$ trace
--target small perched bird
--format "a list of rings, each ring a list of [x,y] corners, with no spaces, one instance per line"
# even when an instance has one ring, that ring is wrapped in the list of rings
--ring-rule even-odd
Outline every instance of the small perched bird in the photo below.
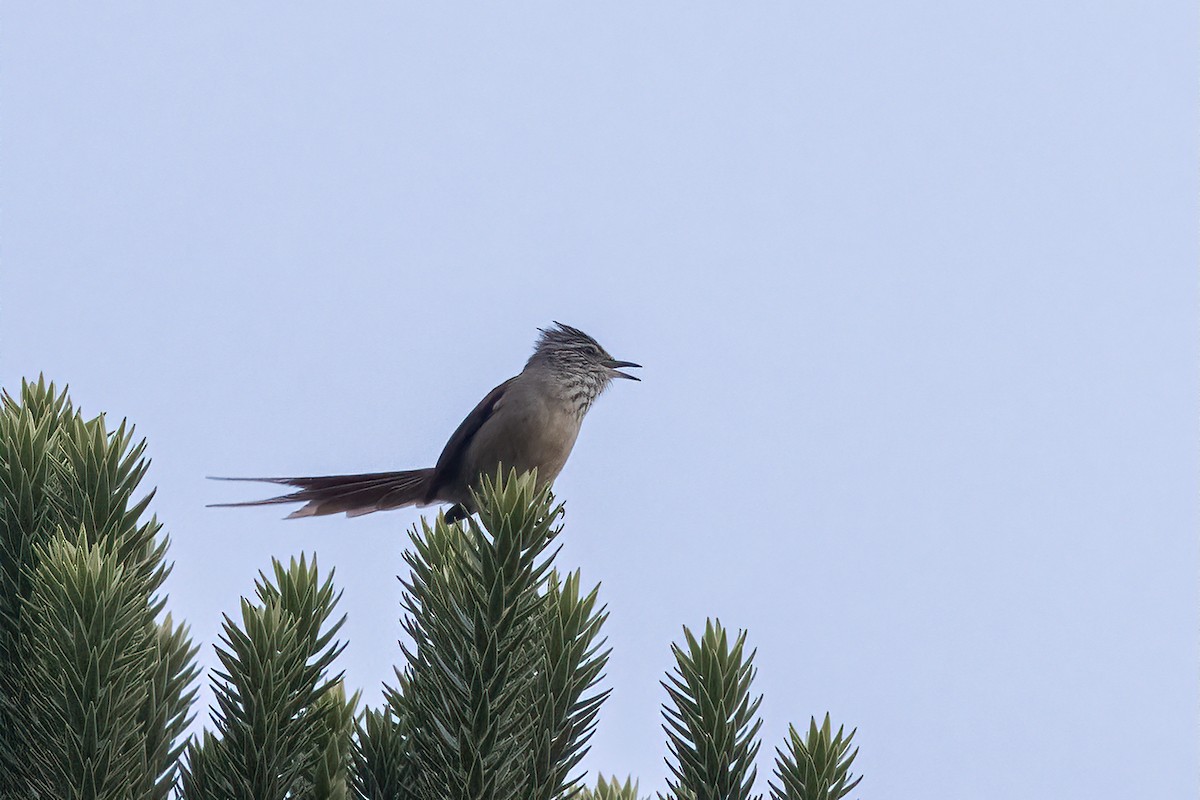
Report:
[[[251,478],[219,478],[223,480],[259,481],[297,487],[298,491],[262,500],[214,505],[225,507],[267,505],[302,502],[306,505],[290,514],[289,519],[344,512],[351,517],[388,509],[444,503],[453,504],[445,516],[452,523],[476,512],[470,492],[483,475],[494,475],[500,465],[520,473],[536,468],[539,486],[552,483],[564,466],[579,433],[583,418],[598,395],[616,378],[639,379],[618,369],[641,365],[615,359],[591,337],[575,328],[555,322],[551,328],[540,329],[535,349],[522,371],[489,392],[452,434],[434,467],[404,471],[311,477]]]

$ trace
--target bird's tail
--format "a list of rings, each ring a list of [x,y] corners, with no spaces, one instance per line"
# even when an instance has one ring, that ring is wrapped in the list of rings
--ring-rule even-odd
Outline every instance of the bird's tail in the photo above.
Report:
[[[311,477],[259,478],[213,478],[219,480],[255,481],[298,487],[296,492],[261,500],[232,503],[212,504],[216,507],[254,506],[304,502],[304,506],[288,515],[287,519],[326,515],[344,512],[350,517],[359,516],[377,511],[428,503],[427,495],[434,469],[419,469],[406,471]]]

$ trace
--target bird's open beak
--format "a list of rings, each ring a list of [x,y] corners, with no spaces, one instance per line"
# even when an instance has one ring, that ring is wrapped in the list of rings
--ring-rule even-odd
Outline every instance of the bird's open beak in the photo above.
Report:
[[[618,371],[621,368],[627,367],[636,368],[641,368],[641,365],[633,362],[614,360],[607,360],[602,362],[602,365],[610,369],[613,377],[617,377],[640,381],[639,377]]]

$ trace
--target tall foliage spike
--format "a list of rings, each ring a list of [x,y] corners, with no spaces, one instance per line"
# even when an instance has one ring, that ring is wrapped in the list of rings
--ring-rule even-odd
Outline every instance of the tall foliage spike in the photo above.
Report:
[[[317,756],[305,778],[309,788],[306,792],[297,795],[298,800],[346,800],[351,796],[352,740],[355,727],[356,712],[359,696],[357,692],[347,701],[342,683],[338,681],[328,687],[318,700],[313,710],[313,724],[316,728],[315,735],[315,747]]]
[[[145,599],[134,582],[128,580],[114,552],[102,541],[90,546],[83,532],[72,541],[57,536],[40,552],[34,591],[27,605],[31,618],[31,634],[37,647],[29,677],[36,687],[54,688],[41,694],[44,701],[29,709],[25,734],[33,767],[34,786],[38,794],[60,798],[121,798],[129,796],[130,778],[137,775],[145,748],[137,716],[147,701],[146,668],[151,651],[146,648]]]
[[[191,643],[186,625],[176,625],[168,612],[160,626],[155,627],[150,656],[151,667],[146,684],[146,696],[140,712],[141,729],[145,732],[141,786],[138,796],[151,800],[165,800],[174,788],[178,761],[187,747],[183,735],[193,718],[191,708],[197,693],[195,682],[200,670],[194,661],[199,648]]]
[[[667,761],[673,777],[668,783],[673,796],[681,800],[749,800],[756,775],[754,760],[762,744],[757,738],[762,720],[755,718],[763,696],[751,699],[750,689],[756,670],[753,665],[754,653],[744,654],[746,632],[741,630],[731,647],[726,631],[718,621],[707,620],[703,637],[697,640],[688,628],[683,628],[687,649],[673,644],[672,649],[676,662],[675,674],[668,673],[663,684],[673,705],[663,705],[664,725],[673,762]]]
[[[596,592],[581,596],[578,575],[561,582],[552,574],[553,544],[562,527],[555,525],[563,510],[547,489],[537,489],[536,475],[498,472],[478,493],[479,518],[448,526],[443,518],[412,533],[413,549],[405,555],[413,571],[404,585],[405,627],[414,644],[405,650],[410,663],[404,695],[410,714],[414,767],[421,796],[470,800],[557,798],[576,782],[569,775],[583,753],[604,693],[591,694],[608,655],[595,642],[605,614],[595,609]]]
[[[529,718],[526,712],[538,656],[532,628],[543,607],[539,593],[550,569],[547,551],[558,531],[554,524],[562,509],[551,509],[548,491],[537,492],[532,478],[502,480],[488,481],[479,497],[481,524],[471,517],[462,525],[448,525],[440,515],[432,527],[425,523],[412,536],[413,550],[405,554],[413,573],[404,585],[405,627],[415,644],[406,651],[412,669],[410,691],[414,719],[415,753],[424,797],[443,796],[449,800],[496,800],[529,797]]]
[[[360,800],[419,800],[416,766],[412,748],[413,742],[410,716],[404,706],[403,696],[393,692],[387,705],[382,709],[367,709],[357,724],[353,753],[353,795]]]
[[[147,468],[144,445],[125,422],[110,432],[103,416],[85,420],[53,383],[23,381],[20,401],[5,392],[0,403],[0,796],[19,798],[91,792],[88,796],[163,799],[174,782],[178,738],[187,724],[195,655],[185,628],[156,620],[165,600],[157,595],[169,569],[164,559],[168,542],[155,518],[141,521],[153,493],[134,499]]]
[[[345,709],[326,696],[341,682],[340,674],[331,678],[326,674],[344,646],[334,639],[345,618],[330,623],[339,596],[334,590],[332,574],[322,583],[315,558],[310,565],[303,555],[286,566],[273,560],[273,581],[263,573],[256,585],[257,603],[242,599],[240,625],[226,616],[220,645],[215,648],[222,668],[214,673],[216,735],[207,735],[188,749],[188,766],[183,775],[184,800],[267,800],[310,796],[319,774],[336,781],[339,768],[322,767],[318,762],[327,759],[331,740],[340,764],[349,763],[349,730]]]
[[[29,766],[23,732],[26,727],[24,715],[31,703],[26,678],[30,625],[25,606],[31,594],[37,547],[46,545],[56,530],[51,520],[54,509],[50,496],[56,483],[57,430],[75,414],[65,390],[59,394],[54,385],[41,379],[34,385],[23,381],[20,401],[5,392],[0,397],[0,797],[31,797]]]
[[[530,708],[533,725],[533,749],[531,784],[539,792],[531,796],[540,800],[548,800],[569,793],[583,778],[570,775],[586,753],[600,707],[609,694],[608,690],[588,694],[598,684],[609,654],[598,634],[608,615],[603,608],[597,609],[598,585],[585,595],[581,595],[581,578],[578,570],[560,581],[557,571],[551,571],[546,587],[544,620],[539,627],[542,634],[542,665],[537,669]]]
[[[839,800],[849,794],[862,780],[861,776],[856,777],[849,771],[858,753],[857,748],[850,752],[851,742],[856,731],[845,734],[842,726],[833,734],[829,713],[826,713],[823,724],[818,728],[815,718],[811,718],[807,737],[803,739],[794,726],[789,726],[787,752],[777,748],[775,775],[778,785],[773,780],[770,784],[772,800]]]

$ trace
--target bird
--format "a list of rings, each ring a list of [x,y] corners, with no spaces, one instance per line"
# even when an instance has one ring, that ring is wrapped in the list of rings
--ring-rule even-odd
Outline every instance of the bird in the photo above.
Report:
[[[539,330],[534,350],[521,372],[492,389],[474,408],[451,435],[433,468],[385,472],[305,477],[219,478],[215,480],[254,481],[294,487],[296,491],[260,500],[211,504],[216,507],[261,506],[302,502],[303,506],[288,515],[287,520],[343,513],[349,518],[402,507],[451,504],[444,517],[451,524],[477,512],[472,491],[480,489],[482,476],[495,475],[501,467],[521,473],[536,469],[538,488],[553,483],[569,457],[584,418],[594,401],[616,379],[641,380],[621,369],[642,367],[633,362],[614,359],[596,340],[579,329],[557,322]]]

